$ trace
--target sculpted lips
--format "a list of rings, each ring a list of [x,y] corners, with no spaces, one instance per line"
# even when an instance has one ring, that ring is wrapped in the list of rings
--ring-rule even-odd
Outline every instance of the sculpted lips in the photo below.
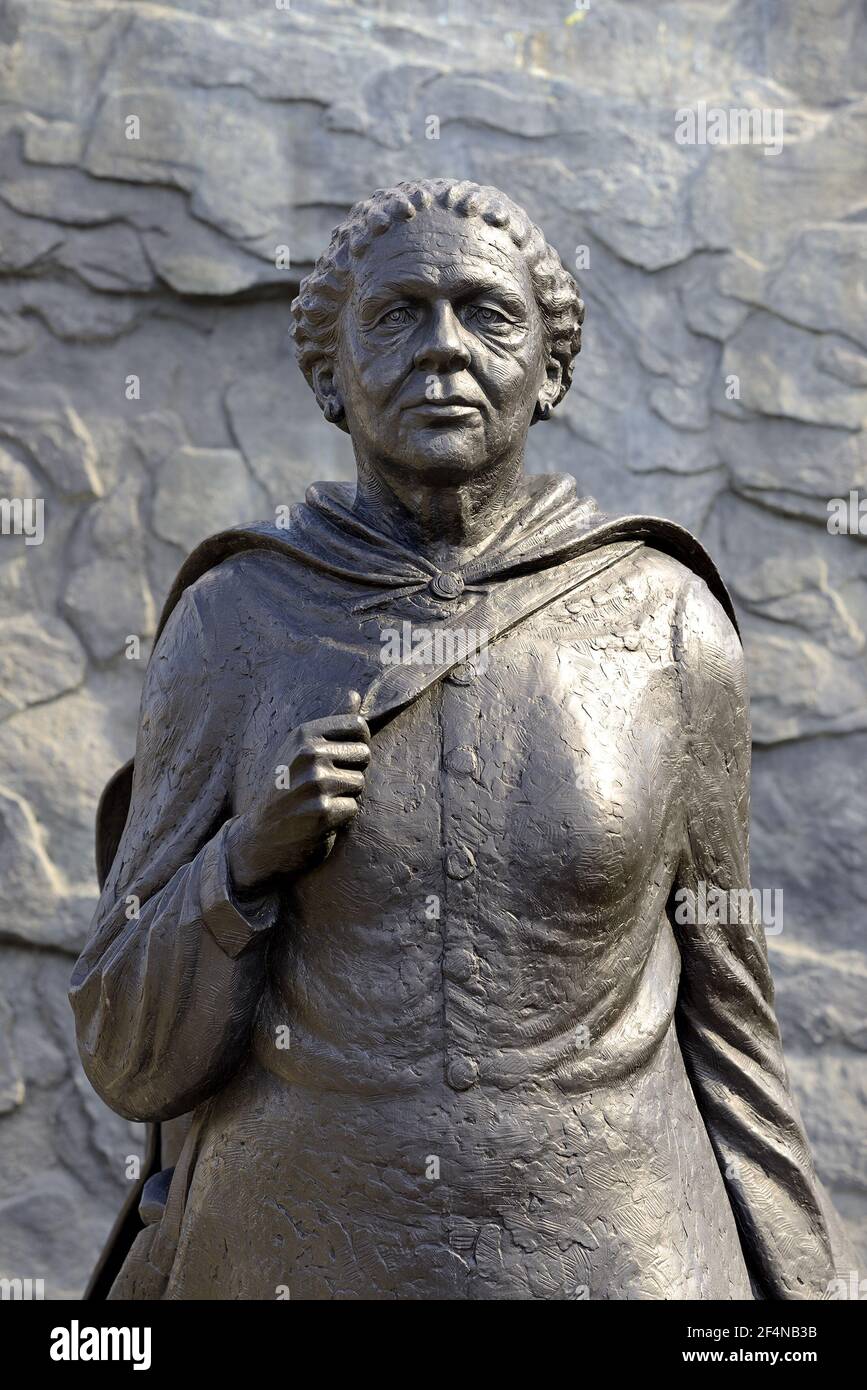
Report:
[[[404,409],[426,417],[434,421],[457,421],[479,413],[480,407],[469,399],[459,395],[453,395],[448,397],[432,399],[424,398],[418,401],[409,403]]]

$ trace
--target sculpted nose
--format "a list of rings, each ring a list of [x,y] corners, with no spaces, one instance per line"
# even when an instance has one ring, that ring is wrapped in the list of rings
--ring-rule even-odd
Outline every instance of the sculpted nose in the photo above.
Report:
[[[434,306],[430,316],[425,337],[415,355],[415,366],[421,370],[448,372],[461,370],[469,364],[470,356],[462,337],[459,323],[450,304],[442,303]]]

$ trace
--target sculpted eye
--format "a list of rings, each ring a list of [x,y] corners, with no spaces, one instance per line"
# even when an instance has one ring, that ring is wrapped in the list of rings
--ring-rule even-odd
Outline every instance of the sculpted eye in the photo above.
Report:
[[[466,312],[469,319],[484,326],[498,326],[508,324],[509,320],[506,315],[488,305],[477,304],[469,306]]]
[[[400,326],[412,322],[414,317],[411,310],[405,306],[400,306],[386,312],[379,320],[379,325],[396,326]]]

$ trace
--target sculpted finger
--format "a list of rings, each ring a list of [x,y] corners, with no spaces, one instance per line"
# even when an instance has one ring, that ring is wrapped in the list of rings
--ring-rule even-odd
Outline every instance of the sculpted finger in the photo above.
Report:
[[[365,777],[363,772],[339,768],[335,768],[327,778],[333,785],[334,789],[331,794],[340,797],[350,796],[357,797],[365,790]]]
[[[323,797],[323,816],[329,830],[337,829],[349,822],[358,812],[358,802],[352,797],[335,797]]]
[[[357,796],[363,791],[365,784],[364,772],[319,765],[305,770],[300,774],[294,784],[297,790],[305,789],[307,794],[313,798],[351,796]]]
[[[342,737],[349,736],[360,737],[367,741],[371,738],[368,723],[360,713],[362,701],[360,693],[351,689],[347,693],[342,707],[336,708],[330,720],[322,721],[336,732],[325,736]]]
[[[348,741],[344,742],[324,742],[319,749],[320,755],[335,764],[366,767],[370,761],[371,751],[369,746],[366,742],[360,741],[354,742]]]
[[[318,734],[327,739],[342,739],[362,740],[369,743],[371,735],[367,721],[363,716],[357,713],[332,716],[322,720],[316,721]]]
[[[338,740],[330,741],[325,737],[308,731],[299,739],[294,739],[287,750],[287,755],[293,767],[319,763],[324,760],[357,766],[366,766],[370,758],[370,749],[369,744],[360,739],[342,741]]]

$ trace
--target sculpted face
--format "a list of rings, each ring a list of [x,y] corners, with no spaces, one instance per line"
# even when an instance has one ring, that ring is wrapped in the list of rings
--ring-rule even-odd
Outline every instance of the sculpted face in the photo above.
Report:
[[[507,234],[482,222],[435,208],[396,225],[374,241],[359,263],[351,297],[342,314],[339,351],[332,380],[319,383],[324,391],[340,400],[359,459],[414,473],[420,481],[455,483],[485,470],[509,454],[520,456],[537,403],[543,405],[555,397],[560,378],[560,366],[549,355],[546,331],[536,303],[525,258]]]

